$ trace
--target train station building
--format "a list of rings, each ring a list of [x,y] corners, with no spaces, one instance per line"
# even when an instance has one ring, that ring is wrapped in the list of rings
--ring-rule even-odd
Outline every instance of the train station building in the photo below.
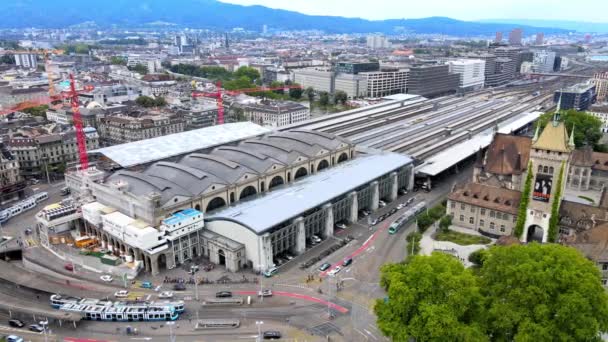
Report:
[[[287,252],[299,254],[306,250],[306,240],[313,235],[332,237],[334,224],[339,221],[355,221],[360,209],[376,210],[380,199],[390,201],[396,198],[399,188],[411,188],[413,184],[413,163],[408,156],[368,149],[360,151],[349,141],[331,134],[305,130],[293,130],[285,132],[272,132],[227,145],[216,146],[207,153],[195,152],[164,160],[111,172],[94,169],[66,174],[66,182],[82,211],[82,224],[78,224],[80,235],[96,237],[102,246],[125,260],[140,263],[144,270],[156,275],[162,268],[173,268],[185,262],[202,256],[233,271],[245,268],[265,270],[272,266],[274,256]]]

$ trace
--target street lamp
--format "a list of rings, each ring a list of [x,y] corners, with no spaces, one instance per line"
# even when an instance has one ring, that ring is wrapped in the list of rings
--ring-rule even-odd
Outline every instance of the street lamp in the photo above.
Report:
[[[263,265],[261,264],[259,265],[260,273],[260,293],[259,293],[261,300],[260,298],[261,303],[263,303],[263,299],[264,297],[262,292],[263,290],[263,280],[264,276],[262,271],[263,269]]]
[[[257,341],[260,342],[262,341],[261,326],[265,323],[262,321],[256,321],[255,323],[257,327],[258,331]]]

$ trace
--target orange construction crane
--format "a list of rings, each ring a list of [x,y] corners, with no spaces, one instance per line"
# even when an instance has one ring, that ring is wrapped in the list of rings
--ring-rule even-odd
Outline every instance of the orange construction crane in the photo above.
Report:
[[[221,81],[218,81],[216,84],[217,92],[212,93],[196,91],[192,92],[192,97],[196,98],[199,97],[207,97],[216,98],[218,109],[218,120],[217,124],[220,125],[224,123],[224,113],[223,98],[223,94],[234,96],[239,94],[260,92],[280,90],[297,89],[302,89],[302,86],[298,85],[287,85],[276,87],[266,87],[248,88],[236,90],[222,90]]]

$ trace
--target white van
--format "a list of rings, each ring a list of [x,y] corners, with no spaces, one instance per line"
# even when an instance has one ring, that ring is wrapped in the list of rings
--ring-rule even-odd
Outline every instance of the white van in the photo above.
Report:
[[[36,203],[39,203],[47,199],[48,199],[48,193],[46,192],[41,192],[33,195],[34,200],[35,198]]]

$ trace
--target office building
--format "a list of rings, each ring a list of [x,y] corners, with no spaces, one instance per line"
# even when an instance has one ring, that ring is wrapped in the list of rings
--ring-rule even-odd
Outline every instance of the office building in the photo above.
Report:
[[[518,71],[521,66],[521,55],[520,57],[521,50],[520,48],[508,47],[499,47],[493,50],[497,58],[496,73],[503,74],[507,81],[513,80],[516,76]]]
[[[35,54],[22,53],[18,53],[14,55],[15,61],[16,66],[24,68],[32,69],[36,69],[38,65],[37,59],[37,55]]]
[[[501,32],[496,32],[495,41],[497,43],[501,43],[503,39],[503,33]]]
[[[554,66],[556,57],[556,53],[554,51],[544,50],[538,50],[534,51],[533,64],[533,71],[536,73],[550,73],[554,71]]]
[[[596,85],[593,83],[582,83],[565,89],[559,90],[554,93],[554,102],[557,103],[560,108],[565,110],[572,109],[579,111],[587,111],[596,100]]]
[[[379,62],[337,62],[335,69],[336,73],[355,74],[362,72],[372,72],[380,70],[380,66]]]
[[[601,102],[608,100],[608,72],[605,72],[601,73],[596,73],[593,78],[593,82],[595,83],[597,96],[597,100]]]
[[[333,93],[334,89],[333,87],[334,83],[334,74],[332,71],[325,69],[308,68],[306,69],[298,69],[294,71],[294,82],[300,84],[305,88],[312,87],[316,91],[320,92],[324,91],[329,93]]]
[[[544,43],[544,33],[540,32],[536,34],[535,43],[537,45],[543,45]]]
[[[449,66],[449,73],[458,74],[460,78],[459,85],[459,91],[463,92],[482,89],[484,87],[485,77],[485,60],[463,59],[462,60],[450,61],[446,62]]]
[[[334,91],[342,91],[346,93],[349,98],[355,98],[366,97],[368,94],[368,79],[365,75],[343,74],[338,74],[334,80]]]
[[[389,40],[385,37],[380,35],[371,35],[367,37],[367,47],[371,49],[385,49],[390,48],[390,44]]]
[[[509,33],[509,44],[513,46],[521,46],[522,44],[522,36],[523,32],[522,29],[518,28],[514,29]]]
[[[127,67],[133,67],[137,65],[144,65],[147,69],[148,73],[152,74],[161,71],[162,66],[161,65],[161,59],[157,56],[153,55],[135,54],[129,54],[127,58]]]
[[[458,90],[460,82],[460,75],[449,73],[449,65],[422,65],[410,67],[409,76],[407,83],[408,93],[419,95],[426,97],[434,97],[454,93]]]
[[[407,93],[407,88],[409,73],[409,69],[387,68],[383,68],[382,71],[360,73],[359,76],[366,78],[367,88],[367,96],[374,98],[382,97],[394,94],[403,93]]]
[[[277,127],[281,127],[287,125],[304,121],[310,119],[310,109],[296,102],[290,101],[261,101],[260,103],[246,104],[242,106],[245,117],[251,122],[256,123],[262,126]]]

